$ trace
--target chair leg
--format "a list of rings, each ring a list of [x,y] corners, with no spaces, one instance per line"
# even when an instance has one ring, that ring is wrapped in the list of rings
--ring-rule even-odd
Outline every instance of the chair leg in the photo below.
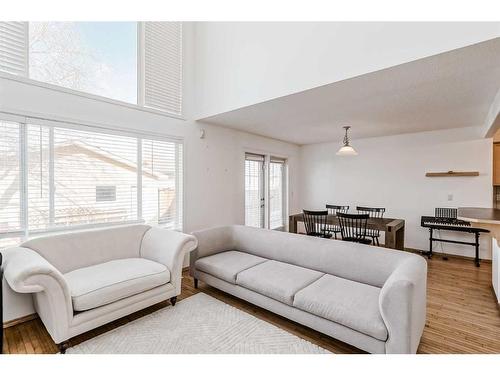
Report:
[[[67,349],[71,346],[70,345],[69,340],[65,340],[67,341],[62,342],[58,344],[57,344],[59,351],[60,354],[65,354]]]
[[[172,306],[175,306],[177,300],[177,296],[173,296],[175,297],[170,298],[170,302]]]
[[[195,289],[198,289],[198,279],[194,278],[194,285]]]

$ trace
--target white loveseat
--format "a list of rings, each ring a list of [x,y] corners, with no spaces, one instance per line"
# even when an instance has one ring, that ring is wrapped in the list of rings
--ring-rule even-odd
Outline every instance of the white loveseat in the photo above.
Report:
[[[59,345],[61,352],[66,351],[67,339],[167,299],[174,305],[181,290],[182,267],[184,255],[196,247],[197,240],[190,235],[145,225],[128,226],[43,237],[31,240],[17,247],[4,250],[4,276],[11,288],[18,293],[33,293],[34,304],[37,312],[55,343]]]
[[[372,353],[416,353],[426,320],[426,285],[427,265],[425,260],[416,254],[347,242],[240,226],[228,226],[209,229],[192,233],[198,238],[198,247],[191,255],[190,273],[195,279],[195,287],[198,280],[292,320]]]

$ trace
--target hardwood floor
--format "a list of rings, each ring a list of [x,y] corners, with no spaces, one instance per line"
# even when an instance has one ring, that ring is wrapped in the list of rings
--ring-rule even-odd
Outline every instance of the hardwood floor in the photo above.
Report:
[[[476,268],[471,260],[455,258],[445,261],[437,256],[428,262],[428,299],[427,322],[419,348],[418,353],[500,353],[500,312],[491,288],[491,263],[483,262],[480,268]],[[201,291],[284,329],[335,353],[361,353],[360,350],[293,322],[201,283],[199,289],[194,289],[193,281],[185,271],[182,292],[179,301]],[[6,353],[56,353],[57,349],[39,318],[4,329],[4,347]],[[74,345],[131,321],[163,307],[168,306],[169,302],[164,302],[121,319],[69,340]]]

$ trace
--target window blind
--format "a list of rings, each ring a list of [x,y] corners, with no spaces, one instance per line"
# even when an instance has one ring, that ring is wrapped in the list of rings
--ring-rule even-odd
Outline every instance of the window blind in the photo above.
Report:
[[[0,71],[22,76],[28,76],[28,22],[0,22]]]
[[[125,222],[137,221],[137,140],[130,137],[61,128],[54,128],[54,185],[56,193],[54,199],[54,223],[55,227],[64,226]],[[103,201],[96,199],[96,186],[105,186],[116,187],[116,199],[109,201]]]
[[[142,140],[142,192],[143,210],[142,214],[146,223],[152,223],[159,224],[171,229],[181,228],[182,222],[182,144],[152,140]]]
[[[150,139],[130,134],[120,134],[61,126],[54,126],[35,123],[4,122],[0,122],[1,135],[0,142],[0,199],[0,247],[11,246],[31,236],[46,232],[125,223],[141,222],[173,229],[182,229],[182,163],[183,155],[182,144],[174,141]]]
[[[144,81],[143,96],[144,106],[161,110],[180,115],[182,111],[182,22],[145,22],[143,27],[144,31]]]
[[[0,219],[0,247],[15,245],[18,239],[23,235],[22,231],[21,204],[21,195],[22,177],[20,168],[21,150],[20,144],[21,134],[20,124],[0,121],[0,131],[2,135],[0,138]]]

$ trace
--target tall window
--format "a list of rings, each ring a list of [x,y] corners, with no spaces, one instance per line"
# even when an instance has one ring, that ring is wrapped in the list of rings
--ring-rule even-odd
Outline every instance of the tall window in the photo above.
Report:
[[[286,159],[265,155],[246,153],[245,156],[245,225],[263,228],[267,228],[279,230],[283,230],[286,226],[287,208],[287,168]]]
[[[14,245],[37,233],[116,224],[142,222],[174,229],[182,229],[182,144],[174,141],[150,139],[126,134],[118,134],[47,124],[36,124],[28,120],[24,122],[0,121],[0,151],[2,155],[0,161],[0,247]]]
[[[180,115],[182,111],[182,24],[178,22],[8,22],[0,22],[0,71],[11,74],[62,87]]]

